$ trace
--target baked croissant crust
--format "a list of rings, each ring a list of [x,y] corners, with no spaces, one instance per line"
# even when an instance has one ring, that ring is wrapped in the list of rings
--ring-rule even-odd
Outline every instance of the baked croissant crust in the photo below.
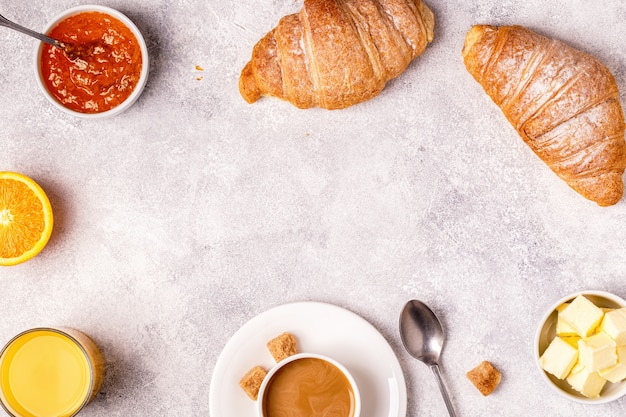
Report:
[[[239,84],[240,93],[248,103],[253,103],[263,95],[275,96],[287,100],[299,108],[321,107],[329,109],[340,109],[369,99],[379,94],[387,82],[402,73],[413,59],[422,53],[433,37],[434,15],[421,0],[305,0],[300,13],[284,16],[276,27],[257,43],[253,49],[252,57],[242,71]]]
[[[624,189],[622,178],[626,164],[626,147],[624,137],[624,118],[618,95],[618,87],[610,71],[594,57],[558,41],[541,36],[525,28],[517,26],[498,27],[477,25],[467,33],[462,53],[466,68],[498,106],[525,142],[557,175],[582,196],[602,206],[613,205],[621,199]]]

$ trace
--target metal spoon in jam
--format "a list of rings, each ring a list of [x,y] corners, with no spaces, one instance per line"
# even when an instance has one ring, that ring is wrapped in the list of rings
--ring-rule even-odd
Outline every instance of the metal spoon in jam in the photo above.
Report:
[[[102,47],[100,42],[83,45],[76,45],[63,42],[27,28],[13,22],[0,15],[0,25],[20,32],[38,39],[43,42],[51,45],[64,51],[64,52],[69,59],[73,61],[79,59],[91,56],[97,48]]]
[[[102,40],[97,40],[92,42],[86,43],[75,44],[71,43],[66,43],[58,41],[62,46],[63,51],[69,60],[74,61],[81,59],[85,60],[85,59],[102,53],[106,51],[107,47]]]

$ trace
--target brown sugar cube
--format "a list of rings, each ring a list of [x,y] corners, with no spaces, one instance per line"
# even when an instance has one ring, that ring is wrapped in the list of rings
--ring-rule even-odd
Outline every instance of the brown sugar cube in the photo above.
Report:
[[[501,379],[501,374],[489,361],[483,361],[482,363],[467,373],[468,378],[484,396],[489,395],[498,385]]]
[[[263,368],[259,366],[255,366],[246,373],[242,378],[239,383],[241,387],[251,399],[256,401],[258,397],[259,390],[264,379],[267,373]]]
[[[280,362],[281,360],[298,353],[295,338],[291,333],[285,332],[271,340],[267,343],[267,347],[276,362]]]

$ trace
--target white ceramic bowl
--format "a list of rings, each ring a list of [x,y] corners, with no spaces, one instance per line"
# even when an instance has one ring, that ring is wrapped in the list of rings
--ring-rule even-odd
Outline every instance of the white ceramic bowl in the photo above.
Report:
[[[127,99],[117,106],[109,110],[97,113],[83,113],[72,110],[66,107],[54,98],[46,87],[42,78],[40,61],[44,43],[39,43],[35,55],[35,70],[37,82],[46,98],[56,107],[64,112],[81,118],[92,119],[99,119],[108,118],[119,114],[128,109],[135,102],[142,92],[148,79],[149,67],[149,60],[147,46],[145,41],[140,31],[130,19],[120,12],[114,9],[105,6],[95,5],[81,5],[66,10],[52,19],[44,29],[43,33],[48,33],[58,24],[63,20],[74,15],[86,12],[99,12],[107,14],[116,18],[126,25],[132,32],[135,36],[140,46],[142,58],[142,67],[139,80],[134,90]]]
[[[556,308],[562,304],[571,301],[579,295],[583,295],[599,307],[610,308],[617,308],[626,307],[626,301],[623,299],[611,293],[603,291],[588,290],[578,292],[565,296],[550,306],[540,321],[535,338],[533,355],[537,366],[544,381],[559,394],[571,400],[582,403],[593,404],[599,404],[613,401],[625,395],[626,393],[626,380],[619,383],[607,382],[603,390],[598,398],[587,398],[575,390],[564,380],[560,380],[556,378],[542,369],[539,362],[540,357],[548,346],[555,336],[556,330],[557,313]]]
[[[346,378],[351,386],[354,396],[354,414],[350,417],[359,417],[361,409],[361,399],[357,385],[354,379],[350,373],[342,364],[331,358],[323,355],[308,353],[299,353],[288,357],[279,362],[273,367],[270,370],[264,379],[261,385],[258,396],[258,417],[265,417],[263,410],[264,408],[264,400],[267,388],[273,376],[285,366],[293,362],[301,359],[310,358],[320,359],[330,363],[340,370]]]

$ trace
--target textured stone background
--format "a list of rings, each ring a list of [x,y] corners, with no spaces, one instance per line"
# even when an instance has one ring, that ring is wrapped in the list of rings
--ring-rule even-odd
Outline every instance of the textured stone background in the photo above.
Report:
[[[63,115],[46,101],[35,82],[33,65],[35,40],[0,27],[0,169],[20,171],[36,179],[49,194],[57,221],[48,247],[29,263],[0,270],[0,344],[26,328],[50,325],[72,326],[89,333],[102,348],[108,364],[103,391],[81,416],[208,416],[209,384],[215,362],[229,337],[252,317],[273,306],[292,301],[313,300],[334,303],[360,314],[380,330],[398,355],[408,381],[408,416],[447,416],[430,369],[403,353],[397,329],[397,316],[407,299],[421,298],[442,316],[449,338],[443,357],[443,372],[460,416],[621,415],[625,401],[596,407],[577,405],[549,392],[532,361],[532,342],[537,323],[545,308],[565,294],[582,289],[604,289],[626,297],[626,201],[603,209],[575,194],[534,156],[467,72],[460,55],[465,33],[473,23],[521,24],[595,54],[614,73],[626,103],[626,4],[619,0],[427,1],[436,14],[436,38],[424,54],[374,100],[340,111],[300,110],[273,98],[248,106],[237,93],[238,76],[255,43],[285,15],[300,10],[302,0],[217,1],[169,0],[113,0],[100,2],[126,13],[145,34],[152,60],[149,83],[139,101],[127,112],[110,120],[90,122]],[[1,15],[38,30],[61,11],[85,1],[27,1],[1,1]],[[503,382],[495,393],[484,399],[466,379],[464,373],[486,358],[503,370]]]

